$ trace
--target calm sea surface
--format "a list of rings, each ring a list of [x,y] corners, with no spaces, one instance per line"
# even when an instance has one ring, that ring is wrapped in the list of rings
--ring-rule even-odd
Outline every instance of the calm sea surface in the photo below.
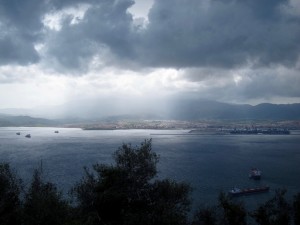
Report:
[[[289,198],[300,191],[300,132],[295,131],[288,135],[189,135],[187,130],[130,130],[86,131],[80,129],[58,128],[0,128],[0,161],[9,163],[25,181],[27,185],[34,169],[39,167],[42,159],[45,177],[58,185],[58,187],[66,193],[83,175],[83,167],[98,163],[112,163],[112,154],[123,143],[130,143],[137,146],[145,139],[152,138],[153,150],[160,155],[159,170],[158,178],[167,178],[188,182],[193,188],[193,198],[194,205],[207,204],[214,204],[220,191],[226,192],[233,187],[254,187],[262,185],[269,185],[271,189],[270,193],[241,197],[243,201],[251,207],[270,198],[276,189],[281,188],[287,189]],[[263,175],[260,181],[248,180],[248,172],[251,167],[257,167],[262,170]],[[29,139],[23,136],[29,133],[33,136]],[[21,132],[21,135],[16,135],[16,132]],[[53,132],[59,130],[58,134]]]

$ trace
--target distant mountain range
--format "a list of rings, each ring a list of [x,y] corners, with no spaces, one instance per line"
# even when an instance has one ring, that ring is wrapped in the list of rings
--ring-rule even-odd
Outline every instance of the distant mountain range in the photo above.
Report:
[[[15,112],[11,110],[12,114],[8,114],[6,110],[0,112],[0,126],[54,126],[67,124],[90,123],[102,120],[108,121],[121,120],[140,120],[144,119],[169,120],[186,120],[190,121],[197,120],[300,120],[300,103],[292,104],[271,104],[267,103],[261,104],[255,106],[238,104],[231,104],[205,100],[178,100],[168,104],[168,111],[165,110],[160,113],[158,109],[151,111],[149,106],[147,113],[136,113],[136,111],[131,113],[119,113],[115,111],[110,117],[108,114],[96,116],[95,112],[92,112],[90,118],[88,108],[84,111],[82,115],[77,113],[74,117],[71,111],[59,119],[44,119],[42,115],[37,117],[28,110],[21,114],[22,110],[20,108]],[[51,108],[54,113],[56,108]],[[98,113],[102,111],[98,108]],[[93,108],[97,108],[96,104]],[[6,115],[2,113],[6,111]],[[72,109],[76,111],[76,108]],[[17,116],[18,114],[23,116]]]
[[[40,118],[35,118],[28,116],[12,116],[0,114],[0,127],[4,127],[21,126],[54,126],[58,125],[58,123],[57,121]]]
[[[273,104],[265,103],[254,106],[248,105],[222,103],[213,101],[185,101],[181,102],[178,102],[173,105],[174,110],[172,115],[170,115],[173,119],[184,120],[212,119],[239,120],[296,120],[300,119],[300,103],[294,104]]]

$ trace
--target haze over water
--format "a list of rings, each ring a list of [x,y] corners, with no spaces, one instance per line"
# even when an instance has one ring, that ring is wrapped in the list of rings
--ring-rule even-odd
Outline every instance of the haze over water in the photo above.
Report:
[[[193,201],[195,205],[215,203],[220,191],[226,192],[233,187],[252,187],[264,185],[269,185],[271,189],[270,193],[249,196],[241,198],[251,205],[268,200],[277,188],[286,188],[288,192],[288,198],[300,190],[300,133],[295,131],[288,135],[194,135],[188,134],[188,130],[104,130],[86,131],[79,129],[59,128],[59,134],[53,133],[58,128],[27,128],[0,128],[0,161],[9,163],[25,181],[25,185],[29,183],[33,170],[39,167],[42,161],[45,178],[55,183],[66,193],[83,176],[83,166],[91,167],[94,163],[113,163],[112,154],[124,143],[130,143],[134,146],[139,144],[145,139],[152,138],[152,149],[160,155],[158,178],[168,178],[190,183],[193,189]],[[263,172],[261,181],[248,180],[248,172],[252,167],[258,167]],[[32,138],[24,138],[27,133],[31,134]],[[21,135],[16,135],[16,132],[21,132]]]

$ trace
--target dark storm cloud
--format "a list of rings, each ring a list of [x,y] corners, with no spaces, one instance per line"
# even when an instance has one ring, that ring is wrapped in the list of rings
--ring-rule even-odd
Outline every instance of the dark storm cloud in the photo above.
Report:
[[[194,69],[191,71],[186,71],[185,78],[199,82],[206,87],[205,89],[201,88],[197,91],[199,97],[210,99],[216,99],[227,102],[229,101],[244,102],[250,101],[257,102],[268,99],[284,98],[288,99],[299,98],[300,94],[300,88],[299,90],[300,80],[299,71],[291,69],[282,68],[262,68],[238,71],[227,71],[223,72],[218,70],[200,70]],[[234,78],[239,77],[239,79],[235,80]],[[200,79],[203,75],[204,79]]]
[[[35,62],[41,57],[47,61],[55,60],[61,68],[77,70],[81,68],[87,69],[90,61],[100,54],[99,63],[105,67],[105,63],[115,64],[114,66],[127,66],[133,64],[142,67],[171,67],[178,68],[201,67],[236,68],[251,63],[261,67],[277,64],[288,66],[293,66],[299,57],[300,39],[300,15],[287,14],[281,10],[283,6],[288,4],[288,0],[183,0],[156,0],[150,11],[148,25],[144,28],[135,26],[132,15],[127,10],[135,3],[130,0],[68,0],[64,1],[54,0],[0,0],[0,25],[2,29],[0,37],[0,64],[16,63],[23,64]],[[42,19],[46,14],[70,7],[75,7],[79,4],[89,4],[90,6],[80,22],[76,24],[71,23],[71,17],[64,18],[61,30],[44,30]],[[43,57],[39,55],[33,46],[40,42],[46,45]]]
[[[5,35],[4,37],[0,38],[0,65],[3,64],[17,63],[22,65],[38,61],[39,57],[37,53],[34,48],[33,44],[31,42],[27,42],[19,36],[18,35],[14,35],[14,33],[9,34],[11,35]]]
[[[68,48],[75,49],[76,54],[72,54],[67,50],[64,55],[61,51],[50,50],[51,55],[58,58],[69,59],[74,62],[78,62],[78,58],[89,57],[102,52],[103,47],[111,53],[110,58],[114,58],[116,64],[134,63],[140,66],[185,68],[192,67],[207,67],[232,68],[246,65],[250,62],[262,67],[274,64],[280,64],[293,67],[299,56],[300,41],[300,17],[285,14],[280,8],[289,3],[285,0],[267,1],[216,0],[208,1],[188,0],[190,1],[174,0],[155,1],[149,13],[149,24],[144,30],[133,26],[132,16],[126,11],[134,2],[126,0],[122,1],[100,1],[87,11],[82,23],[76,25],[71,28],[65,27],[69,32],[62,31],[57,34],[57,40],[66,40],[75,34],[79,41],[83,39],[98,47],[84,56],[80,54],[86,46],[71,41],[69,45],[65,45],[65,41],[54,43],[60,49]]]
[[[41,20],[43,15],[46,10],[47,5],[44,1],[40,0],[21,1],[15,0],[0,0],[0,27],[1,31],[0,36],[0,64],[7,64],[11,63],[24,64],[33,63],[38,61],[39,57],[34,47],[34,43],[40,40],[41,36],[41,30],[43,26]]]
[[[124,0],[119,1],[99,1],[87,10],[83,19],[77,24],[71,24],[71,18],[66,18],[64,22],[61,30],[56,32],[50,40],[47,54],[51,57],[56,59],[59,65],[75,71],[81,69],[86,70],[89,65],[90,60],[95,56],[104,56],[99,61],[104,60],[107,64],[112,54],[115,60],[122,59],[119,61],[132,59],[134,40],[135,38],[132,32],[132,16],[125,11],[135,2]]]
[[[47,57],[48,63],[53,62],[52,66],[56,67],[55,69],[64,72],[62,71],[68,72],[68,70],[73,72],[79,69],[77,68],[82,68],[82,70],[87,70],[89,62],[97,50],[97,46],[94,46],[93,42],[86,38],[84,38],[84,34],[81,34],[85,31],[80,29],[76,27],[63,26],[61,30],[58,35],[52,35],[48,37],[48,41],[47,50],[48,48]]]
[[[78,68],[81,62],[87,62],[95,53],[95,49],[91,50],[89,46],[101,45],[105,40],[109,40],[109,44],[117,50],[119,46],[115,44],[114,39],[118,39],[122,40],[124,34],[123,30],[115,30],[112,34],[105,30],[98,31],[104,27],[99,24],[94,24],[100,21],[107,21],[107,17],[113,18],[116,15],[116,19],[111,20],[109,24],[105,24],[112,29],[124,19],[117,14],[119,13],[124,14],[129,6],[134,3],[131,1],[111,1],[105,0],[101,1],[91,0],[68,0],[64,1],[52,0],[25,0],[21,1],[15,0],[0,0],[0,65],[5,65],[10,63],[22,65],[39,62],[40,56],[35,48],[35,44],[42,43],[46,40],[51,41],[47,47],[50,53],[49,57],[54,56],[65,68]],[[50,34],[45,31],[43,21],[44,16],[57,10],[61,10],[67,7],[73,7],[82,3],[87,4],[94,4],[92,11],[94,11],[93,18],[88,18],[90,23],[85,23],[80,26],[75,28],[67,25],[63,26],[63,31]],[[98,36],[93,36],[95,31],[104,36],[111,35],[103,40],[95,40]],[[113,10],[106,5],[114,6]],[[47,35],[51,35],[51,38],[49,39]]]
[[[147,55],[152,65],[170,66],[177,67],[204,66],[233,67],[245,64],[250,60],[255,61],[261,65],[268,65],[274,63],[290,65],[294,63],[299,55],[300,39],[300,24],[299,18],[292,18],[288,17],[281,12],[280,7],[287,1],[236,1],[222,0],[205,1],[191,0],[187,1],[173,0],[166,0],[164,1],[156,1],[150,12],[149,17],[150,22],[145,36],[148,46],[143,53]],[[146,63],[148,59],[144,58]]]
[[[134,2],[130,0],[123,0],[121,1],[103,1],[103,3],[99,4],[97,8],[91,8],[87,11],[84,22],[88,25],[84,28],[87,34],[88,33],[90,38],[95,42],[99,41],[109,47],[114,54],[122,58],[127,57],[131,58],[133,43],[134,45],[134,34],[132,29],[132,16],[127,13],[127,9],[132,6]]]
[[[293,97],[300,97],[299,83],[300,85],[300,77],[298,72],[285,70],[286,71],[264,71],[259,70],[249,75],[249,81],[236,88],[238,93],[242,96],[248,99],[250,98],[253,99],[258,98],[262,96],[268,97],[270,98],[275,96],[288,97],[286,98]]]

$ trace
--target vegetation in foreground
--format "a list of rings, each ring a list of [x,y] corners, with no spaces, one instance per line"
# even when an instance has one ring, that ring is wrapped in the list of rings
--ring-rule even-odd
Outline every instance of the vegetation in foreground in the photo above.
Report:
[[[217,206],[200,208],[195,212],[193,217],[189,216],[191,202],[190,198],[191,188],[187,183],[181,183],[168,179],[160,180],[156,178],[157,171],[156,166],[160,157],[151,149],[151,140],[146,140],[138,147],[133,147],[129,144],[123,144],[113,155],[115,163],[113,165],[95,164],[91,170],[85,167],[85,176],[71,189],[71,199],[64,199],[61,193],[53,183],[45,181],[40,170],[35,170],[29,187],[25,189],[22,181],[7,163],[0,164],[0,225],[111,225],[221,225],[244,225],[248,224],[271,225],[279,225],[300,224],[300,193],[296,195],[291,203],[285,200],[285,190],[278,190],[272,198],[251,212],[247,211],[242,202],[236,202],[223,193],[220,193]]]

